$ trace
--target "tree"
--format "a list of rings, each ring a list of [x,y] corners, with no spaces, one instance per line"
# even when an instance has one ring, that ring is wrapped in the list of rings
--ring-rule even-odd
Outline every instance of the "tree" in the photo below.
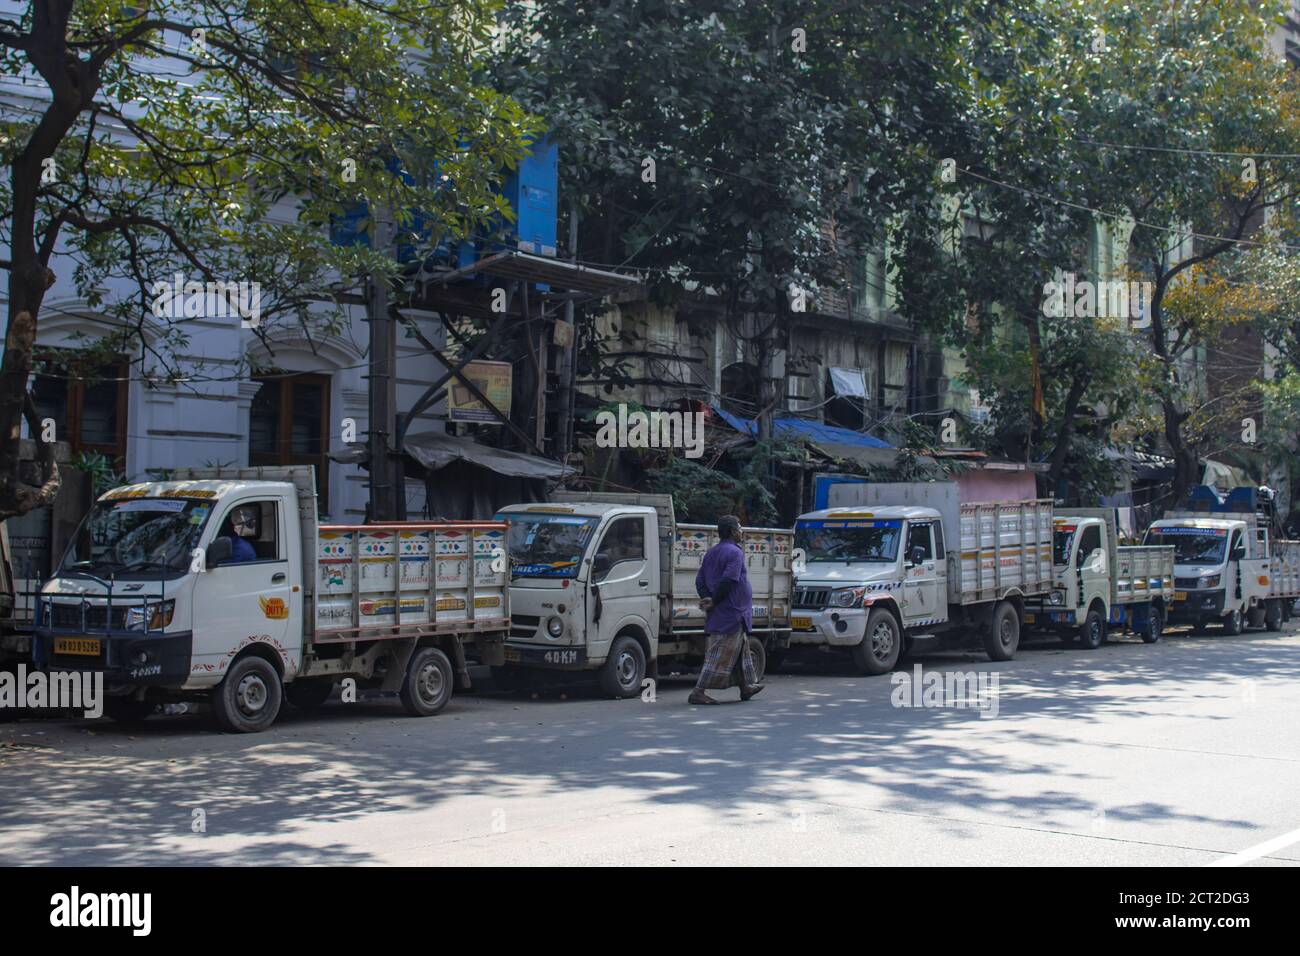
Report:
[[[309,336],[328,335],[340,326],[339,294],[365,273],[391,280],[397,268],[390,251],[330,243],[330,221],[359,205],[390,212],[400,238],[418,246],[470,231],[505,212],[493,182],[516,161],[533,126],[515,102],[477,81],[477,63],[491,38],[495,2],[463,0],[433,6],[416,0],[241,0],[145,0],[134,6],[116,0],[30,2],[16,20],[0,20],[0,64],[6,77],[20,78],[32,95],[3,108],[0,154],[10,173],[0,192],[9,279],[8,325],[0,381],[0,517],[22,513],[50,499],[58,480],[47,445],[45,487],[26,486],[18,475],[20,418],[40,435],[27,385],[44,297],[66,262],[80,298],[110,319],[98,349],[105,354],[129,354],[145,379],[172,382],[204,372],[177,360],[189,339],[183,316],[159,306],[163,286],[179,273],[198,283],[248,283],[261,291],[257,316],[241,315],[270,348],[276,328],[292,323]],[[133,292],[117,299],[108,291],[123,280]]]

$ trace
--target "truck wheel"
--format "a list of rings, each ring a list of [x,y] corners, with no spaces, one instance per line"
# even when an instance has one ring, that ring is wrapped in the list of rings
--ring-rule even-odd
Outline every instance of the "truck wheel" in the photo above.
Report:
[[[451,662],[443,651],[434,647],[425,647],[417,650],[411,657],[399,694],[402,705],[408,713],[417,716],[431,716],[442,710],[450,699],[454,688],[454,676]]]
[[[156,706],[155,702],[137,700],[131,697],[107,697],[104,702],[104,712],[109,718],[118,723],[129,724],[139,724],[155,712]]]
[[[1163,621],[1160,609],[1152,606],[1148,611],[1146,625],[1141,634],[1142,642],[1150,644],[1157,643],[1161,638],[1163,630]]]
[[[326,678],[302,678],[285,685],[285,696],[291,705],[299,709],[308,710],[317,708],[324,704],[333,690],[334,680]]]
[[[748,645],[754,664],[757,681],[761,682],[768,671],[769,664],[767,652],[761,640],[751,636],[748,640]]]
[[[1083,647],[1088,650],[1096,650],[1106,642],[1107,634],[1106,620],[1100,612],[1094,608],[1089,610],[1084,623],[1079,632],[1080,641]]]
[[[250,733],[261,732],[269,728],[278,715],[283,697],[283,685],[274,667],[265,659],[255,656],[246,656],[235,663],[215,691],[212,701],[214,717],[222,730],[232,733]]]
[[[1007,661],[1013,658],[1018,647],[1020,634],[1020,624],[1019,617],[1014,606],[1004,601],[999,603],[993,613],[991,622],[983,637],[984,646],[989,659],[995,661]]]
[[[1244,626],[1243,613],[1238,607],[1232,611],[1229,615],[1222,619],[1223,632],[1227,635],[1234,636],[1239,635],[1243,632]]]
[[[856,666],[865,674],[874,676],[889,672],[896,666],[902,647],[902,635],[897,619],[888,611],[883,608],[875,608],[870,612],[862,642],[852,648],[852,653]]]
[[[1281,629],[1283,621],[1283,612],[1282,603],[1277,600],[1269,600],[1266,604],[1264,623],[1264,629],[1268,632],[1275,632]]]
[[[616,698],[627,698],[640,695],[646,671],[646,662],[645,653],[635,638],[625,635],[615,639],[605,663],[599,673],[599,680],[602,691],[609,696]]]

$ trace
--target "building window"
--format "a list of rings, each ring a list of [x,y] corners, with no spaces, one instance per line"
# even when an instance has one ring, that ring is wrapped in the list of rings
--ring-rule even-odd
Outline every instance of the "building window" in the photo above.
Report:
[[[31,388],[39,419],[53,419],[56,427],[56,440],[67,442],[73,454],[96,452],[103,455],[117,472],[126,472],[126,431],[129,364],[124,362],[90,368],[71,361],[55,352],[37,355],[37,371]]]
[[[262,384],[251,403],[249,465],[314,465],[319,510],[328,514],[328,462],[326,455],[329,443],[329,376],[304,373],[284,376],[253,377]]]

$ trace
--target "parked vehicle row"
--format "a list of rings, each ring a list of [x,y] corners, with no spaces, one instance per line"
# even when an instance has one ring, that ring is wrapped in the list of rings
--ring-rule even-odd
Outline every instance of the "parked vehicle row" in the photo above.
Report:
[[[707,639],[695,579],[705,552],[718,541],[714,526],[677,523],[670,496],[565,492],[548,502],[511,505],[488,521],[320,525],[310,466],[181,470],[171,480],[124,486],[100,495],[36,602],[32,654],[39,668],[103,672],[111,718],[138,721],[168,701],[206,700],[224,730],[249,733],[270,727],[285,700],[301,708],[322,704],[340,679],[361,690],[394,691],[410,714],[433,715],[470,682],[469,663],[489,665],[500,686],[525,686],[541,672],[593,672],[611,697],[634,697],[657,677],[688,673],[703,661]],[[1210,501],[1152,524],[1143,546],[1120,546],[1113,511],[1075,508],[1056,516],[1050,500],[1027,497],[996,500],[993,491],[1033,489],[1031,475],[999,488],[984,482],[836,483],[825,508],[799,516],[793,529],[745,528],[744,552],[753,595],[751,647],[761,674],[797,645],[845,650],[864,674],[885,674],[910,650],[974,644],[998,662],[1014,657],[1025,628],[1049,631],[1093,649],[1119,628],[1156,642],[1167,622],[1277,629],[1300,594],[1300,542],[1274,541],[1248,500]]]

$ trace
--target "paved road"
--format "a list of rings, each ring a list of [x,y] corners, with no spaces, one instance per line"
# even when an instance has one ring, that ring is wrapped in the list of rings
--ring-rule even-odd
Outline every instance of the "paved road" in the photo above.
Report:
[[[1042,646],[1023,649],[1018,659],[998,666],[973,653],[925,657],[924,671],[996,673],[1000,682],[997,717],[969,709],[893,707],[890,678],[863,678],[826,656],[793,665],[752,702],[702,709],[685,705],[686,686],[660,686],[657,702],[608,701],[583,688],[539,696],[464,695],[436,719],[411,719],[386,702],[332,703],[314,713],[288,712],[271,732],[255,736],[224,736],[199,717],[156,718],[132,733],[108,722],[51,721],[0,725],[0,864],[771,864],[1205,864],[1291,834],[1300,822],[1300,632],[1283,635],[1171,636],[1159,645],[1112,644],[1092,653]],[[1300,843],[1289,840],[1249,865],[1300,864]],[[200,809],[207,832],[192,832]]]

